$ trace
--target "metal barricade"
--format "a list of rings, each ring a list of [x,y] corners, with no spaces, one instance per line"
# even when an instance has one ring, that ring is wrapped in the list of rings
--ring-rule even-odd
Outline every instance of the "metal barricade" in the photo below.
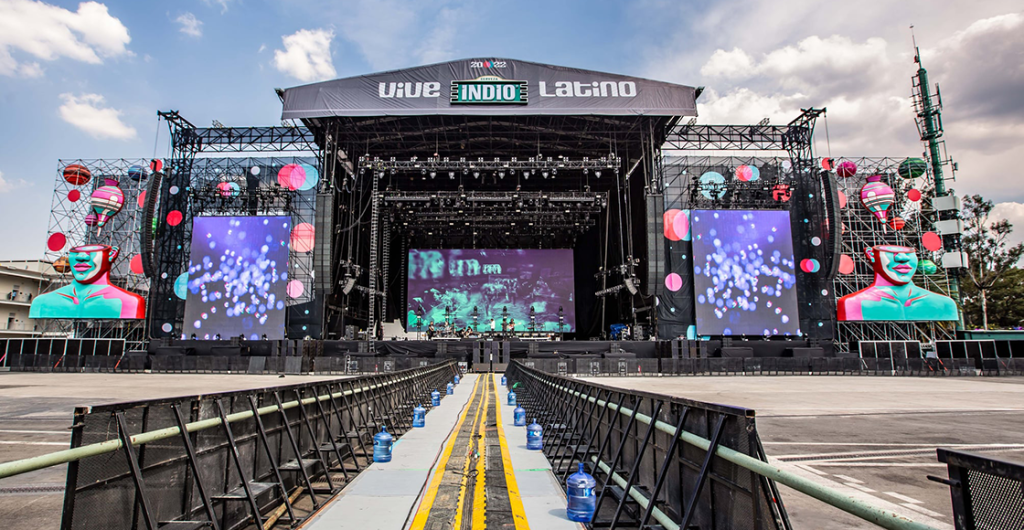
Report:
[[[950,486],[955,526],[956,530],[1018,530],[1024,528],[1024,465],[964,452],[939,448],[937,452],[938,460],[946,464],[948,469],[948,479],[929,476],[931,480],[944,483]]]
[[[0,478],[69,462],[61,530],[237,528],[250,523],[261,529],[270,517],[294,525],[350,480],[372,460],[372,436],[383,424],[398,436],[410,428],[412,407],[429,401],[429,393],[449,380],[456,370],[455,362],[449,361],[428,366],[376,375],[235,392],[76,408],[70,450],[0,465]],[[305,510],[292,509],[299,502],[305,502]]]
[[[669,529],[698,527],[709,529],[790,529],[788,518],[773,481],[720,457],[719,452],[727,449],[762,462],[766,460],[755,426],[753,412],[749,410],[609,387],[551,374],[514,361],[507,374],[529,416],[543,424],[545,453],[562,483],[581,461],[599,479],[598,508],[593,525],[604,528],[645,527],[656,524]]]

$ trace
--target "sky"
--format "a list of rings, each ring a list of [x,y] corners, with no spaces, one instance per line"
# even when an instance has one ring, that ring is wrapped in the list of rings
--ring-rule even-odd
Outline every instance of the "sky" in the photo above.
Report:
[[[1024,156],[1024,16],[1021,1],[907,0],[903,1],[745,0],[490,1],[486,0],[210,0],[73,2],[0,0],[0,259],[36,259],[43,254],[58,158],[160,158],[169,154],[167,125],[157,122],[157,110],[177,110],[194,124],[208,127],[214,119],[228,126],[280,124],[281,105],[273,90],[317,81],[457,59],[504,57],[630,75],[707,88],[698,101],[699,123],[754,123],[766,117],[776,124],[787,123],[807,107],[828,107],[828,143],[820,119],[816,137],[817,155],[917,157],[924,151],[918,139],[910,98],[914,66],[911,25],[932,80],[941,84],[947,150],[960,166],[953,188],[959,195],[979,193],[998,203],[995,213],[1018,226],[1017,240],[1024,238],[1024,177],[1014,169]]]

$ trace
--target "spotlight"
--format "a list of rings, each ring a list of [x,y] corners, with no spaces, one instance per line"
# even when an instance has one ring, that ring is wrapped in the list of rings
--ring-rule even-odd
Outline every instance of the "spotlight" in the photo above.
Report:
[[[548,178],[550,174],[549,170],[545,169],[542,169],[542,174],[543,178],[547,179]]]
[[[498,172],[499,177],[502,179],[505,177],[505,172],[506,171],[502,170]]]
[[[557,168],[553,168],[551,172],[553,176],[556,175],[557,175]]]
[[[594,173],[596,177],[597,178],[601,178],[602,171],[599,169],[595,169]]]
[[[480,171],[478,170],[474,170],[473,172],[473,176],[476,180],[477,177],[478,179],[480,175]]]
[[[454,180],[455,176],[455,172],[453,171],[449,171],[448,175],[451,180]]]
[[[524,179],[529,179],[530,174],[528,171],[524,171],[523,174]]]
[[[430,178],[433,179],[436,177],[436,171],[432,170],[431,170],[429,174]]]
[[[426,174],[426,170],[425,169],[421,169],[421,174],[424,175]]]

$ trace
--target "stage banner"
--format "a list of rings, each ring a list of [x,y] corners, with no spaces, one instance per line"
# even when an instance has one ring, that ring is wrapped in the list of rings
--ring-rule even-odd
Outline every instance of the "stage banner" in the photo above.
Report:
[[[286,89],[280,94],[283,101],[283,119],[331,117],[442,115],[607,115],[696,116],[696,90],[692,87],[614,74],[507,59],[469,59],[322,82]]]

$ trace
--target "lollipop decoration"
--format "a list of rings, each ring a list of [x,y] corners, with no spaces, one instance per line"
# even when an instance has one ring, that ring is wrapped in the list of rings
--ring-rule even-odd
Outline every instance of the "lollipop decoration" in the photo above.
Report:
[[[860,196],[862,204],[884,225],[888,222],[887,218],[888,210],[893,204],[895,200],[895,194],[891,187],[881,181],[881,175],[874,175],[867,178],[867,182],[861,189]]]
[[[105,178],[105,185],[98,188],[91,194],[91,203],[96,216],[95,222],[95,226],[100,229],[115,215],[122,209],[125,200],[123,192],[118,186],[118,181],[110,178]]]

